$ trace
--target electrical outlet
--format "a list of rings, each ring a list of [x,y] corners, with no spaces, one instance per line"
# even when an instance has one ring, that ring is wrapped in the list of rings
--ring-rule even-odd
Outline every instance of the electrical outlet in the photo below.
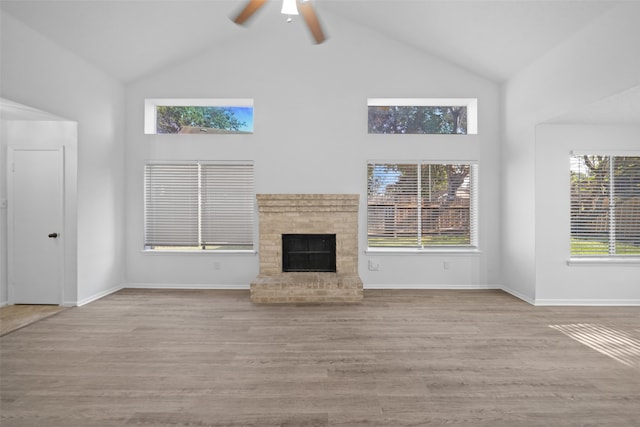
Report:
[[[221,263],[219,262],[214,262],[213,265],[213,269],[217,271],[220,270],[221,270]]]
[[[443,262],[443,269],[445,270],[449,270],[450,268],[450,261],[447,260]]]
[[[368,267],[369,271],[379,271],[380,267],[379,260],[375,259],[370,259],[368,262]]]
[[[0,199],[0,209],[7,209],[8,205],[8,203],[7,199]]]

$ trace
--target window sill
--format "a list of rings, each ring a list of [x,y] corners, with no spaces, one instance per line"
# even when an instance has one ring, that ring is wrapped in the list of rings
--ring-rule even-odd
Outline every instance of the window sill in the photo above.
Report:
[[[144,249],[140,252],[145,255],[208,255],[256,255],[258,251],[254,250],[160,250]]]
[[[567,262],[567,266],[577,266],[600,265],[617,265],[640,266],[640,257],[584,257],[582,258],[570,258]]]
[[[462,256],[469,255],[478,255],[482,252],[476,248],[469,247],[471,248],[428,248],[421,249],[415,248],[368,248],[364,251],[366,255],[444,255],[458,255]]]

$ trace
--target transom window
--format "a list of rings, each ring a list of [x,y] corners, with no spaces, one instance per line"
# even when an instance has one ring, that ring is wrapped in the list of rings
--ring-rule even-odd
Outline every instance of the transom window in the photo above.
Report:
[[[570,156],[571,210],[571,255],[576,257],[585,256],[609,257],[618,256],[640,256],[640,156],[626,156],[583,154]]]
[[[211,134],[215,135],[226,134],[246,134],[253,133],[254,111],[252,99],[145,99],[145,134],[197,134],[204,135]]]
[[[253,250],[253,225],[254,209],[253,166],[252,162],[195,162],[149,162],[145,166],[144,248],[148,250]]]
[[[457,98],[369,98],[368,103],[368,133],[373,134],[477,134],[477,99]]]
[[[477,201],[475,185],[477,165],[470,163],[405,162],[399,163],[371,162],[368,166],[367,228],[369,248],[415,248],[460,247],[471,248],[477,246]]]

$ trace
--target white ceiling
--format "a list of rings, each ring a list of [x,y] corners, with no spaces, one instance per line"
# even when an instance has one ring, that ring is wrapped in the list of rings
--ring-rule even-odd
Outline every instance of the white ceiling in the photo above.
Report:
[[[376,30],[396,40],[441,57],[481,75],[498,82],[506,80],[522,68],[613,7],[615,3],[611,1],[526,1],[520,0],[486,1],[479,0],[471,1],[328,1],[324,7],[361,24]]]
[[[530,0],[468,0],[312,0],[330,39],[325,43],[340,43],[339,38],[331,37],[332,15],[366,26],[400,42],[448,60],[496,82],[504,81],[532,61],[616,5],[614,0],[556,0],[552,1]],[[129,82],[179,60],[187,58],[232,38],[242,30],[229,19],[246,1],[239,0],[0,0],[2,9],[59,44],[64,46],[124,82]],[[272,0],[273,4],[261,11],[253,20],[272,20],[284,26],[278,0]]]
[[[417,49],[449,61],[498,83],[506,81],[520,70],[625,0],[324,0],[312,0],[328,37],[327,44],[341,43],[335,25],[362,26]],[[280,0],[273,0],[255,16],[247,28],[238,27],[229,19],[245,5],[245,0],[0,0],[1,12],[7,12],[27,25],[123,82],[127,83],[238,37],[241,32],[253,31],[257,38],[261,32],[276,25],[286,25],[279,12]],[[620,123],[640,123],[640,88],[592,105],[555,121],[578,122],[605,115]]]

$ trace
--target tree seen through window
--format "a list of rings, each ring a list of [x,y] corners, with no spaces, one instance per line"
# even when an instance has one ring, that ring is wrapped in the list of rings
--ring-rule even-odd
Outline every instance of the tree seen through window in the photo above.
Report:
[[[467,134],[467,108],[463,106],[368,106],[368,132],[375,134]]]
[[[188,133],[193,129],[199,132],[208,133],[249,133],[253,131],[253,107],[247,107],[189,106],[157,106],[156,112],[157,116],[157,133],[167,134]]]

